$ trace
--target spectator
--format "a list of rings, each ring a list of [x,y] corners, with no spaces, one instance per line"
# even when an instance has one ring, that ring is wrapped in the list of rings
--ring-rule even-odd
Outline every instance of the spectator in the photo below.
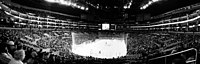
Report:
[[[22,59],[24,59],[23,55],[24,56],[25,56],[24,53],[24,51],[20,50],[18,50],[14,52],[14,58],[12,58],[10,62],[7,64],[23,64]]]
[[[55,56],[54,55],[50,55],[49,59],[48,60],[48,64],[52,63],[50,64],[56,64],[55,61]]]
[[[14,51],[16,50],[15,43],[12,41],[7,40],[7,42],[5,43],[9,53],[12,55],[14,55]]]
[[[9,44],[1,43],[0,50],[0,64],[8,64],[13,57],[8,51],[7,46],[9,46],[10,44],[10,46],[14,44],[12,43]]]
[[[34,50],[31,54],[31,57],[27,60],[27,64],[39,64],[39,62],[37,60],[37,56],[38,56],[36,52]]]
[[[23,50],[23,45],[21,44],[19,44],[16,51],[22,51],[22,55],[23,55],[21,60],[23,61],[25,57],[25,50]]]

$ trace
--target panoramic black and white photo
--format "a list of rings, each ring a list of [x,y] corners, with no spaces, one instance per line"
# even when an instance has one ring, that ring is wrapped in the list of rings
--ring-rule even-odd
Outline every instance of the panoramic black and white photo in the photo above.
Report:
[[[200,64],[200,0],[0,0],[0,64]]]

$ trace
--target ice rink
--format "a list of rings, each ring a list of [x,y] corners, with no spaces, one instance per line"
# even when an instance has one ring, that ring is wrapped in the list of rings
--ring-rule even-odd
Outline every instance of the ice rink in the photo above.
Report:
[[[121,39],[97,39],[94,41],[88,41],[83,43],[79,45],[73,44],[72,47],[72,52],[79,55],[86,56],[90,56],[98,58],[104,58],[108,59],[111,58],[115,58],[123,56],[125,56],[127,52],[127,49],[125,41]]]

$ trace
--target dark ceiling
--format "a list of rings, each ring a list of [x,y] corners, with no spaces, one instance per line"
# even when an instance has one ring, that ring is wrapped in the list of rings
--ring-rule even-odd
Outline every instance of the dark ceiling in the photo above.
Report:
[[[140,10],[141,5],[145,4],[150,0],[76,0],[76,2],[77,2],[84,5],[89,7],[89,10],[87,11],[82,10],[75,8],[74,8],[67,6],[61,5],[54,3],[50,3],[46,2],[43,0],[11,0],[12,2],[17,3],[22,5],[36,8],[49,10],[57,12],[61,12],[61,13],[74,15],[79,16],[82,14],[89,14],[98,18],[99,19],[122,19],[124,18],[124,14],[127,14],[129,19],[134,18],[138,15],[143,14],[151,14],[149,15],[154,16],[173,10],[182,7],[194,4],[200,2],[200,0],[161,0],[158,2],[151,5],[147,8],[143,10]],[[130,9],[124,9],[123,6],[130,2],[131,1],[132,1],[132,5],[131,5]],[[94,5],[97,5],[102,6],[98,9],[88,4],[88,2]]]

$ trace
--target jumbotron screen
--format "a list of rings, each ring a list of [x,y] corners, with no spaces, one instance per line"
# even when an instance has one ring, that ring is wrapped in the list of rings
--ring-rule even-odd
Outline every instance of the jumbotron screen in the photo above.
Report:
[[[91,56],[97,58],[107,58],[105,59],[113,58],[117,58],[121,57],[126,56],[127,52],[126,37],[126,35],[122,33],[114,34],[106,34],[102,33],[98,32],[100,33],[72,33],[72,51],[75,55],[76,54],[83,56]]]
[[[110,24],[105,23],[103,24],[102,25],[102,30],[109,30],[110,28]]]

